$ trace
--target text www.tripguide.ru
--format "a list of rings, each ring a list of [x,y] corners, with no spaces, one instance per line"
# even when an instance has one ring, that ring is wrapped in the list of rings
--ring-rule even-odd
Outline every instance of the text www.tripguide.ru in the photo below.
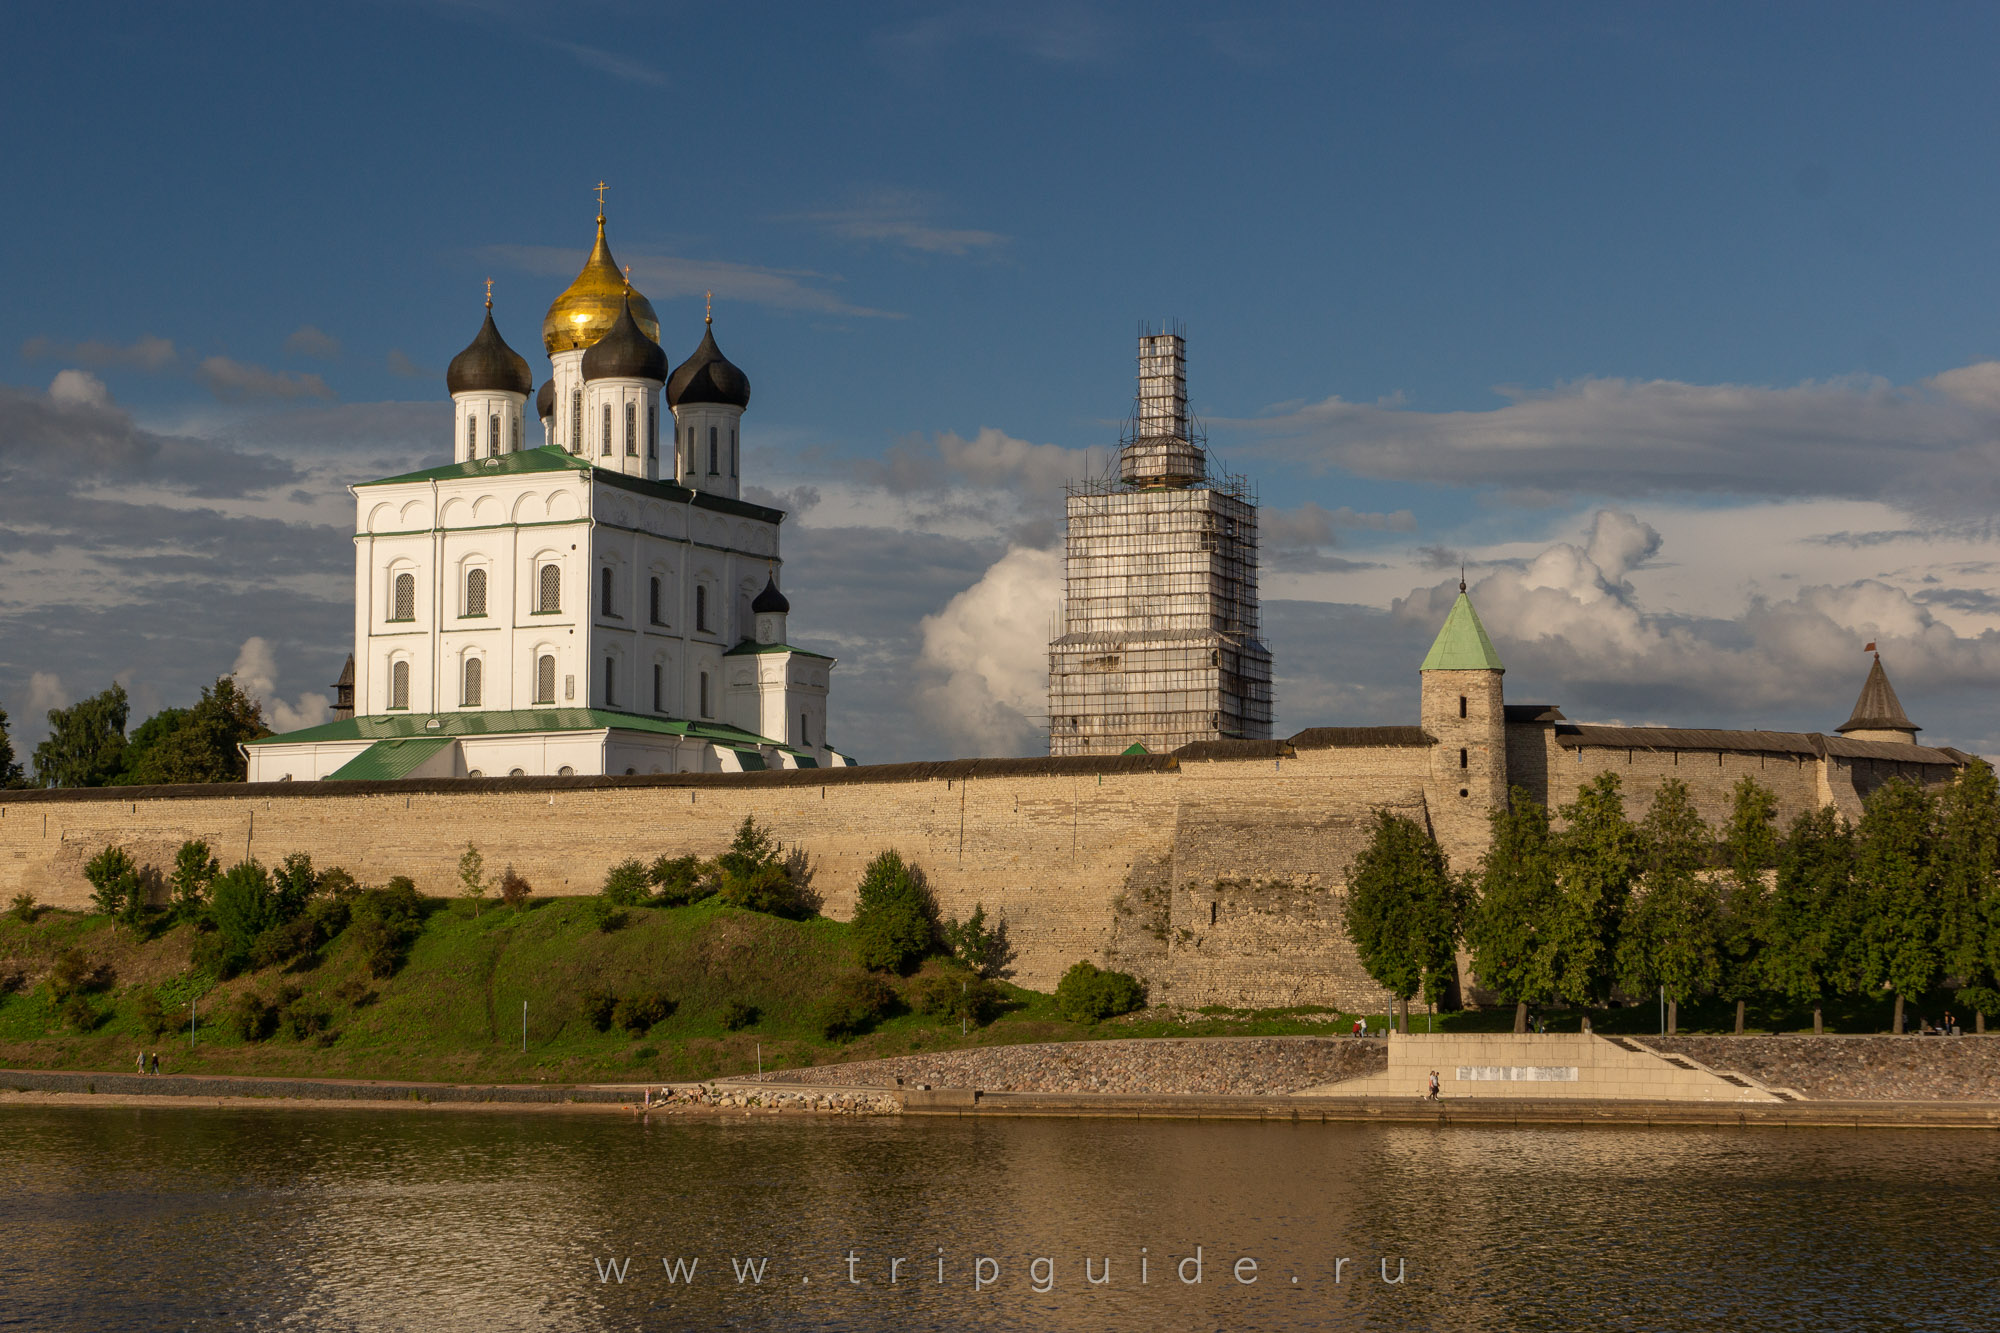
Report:
[[[1060,1263],[1050,1255],[1002,1260],[981,1254],[967,1262],[949,1260],[942,1247],[923,1257],[898,1256],[870,1261],[851,1248],[823,1282],[856,1286],[960,1286],[977,1292],[1024,1281],[1032,1291],[1046,1295],[1065,1283],[1083,1289],[1119,1285],[1148,1286],[1177,1283],[1191,1287],[1213,1281],[1249,1286],[1268,1281],[1297,1286],[1300,1273],[1267,1273],[1256,1258],[1245,1255],[1229,1261],[1212,1261],[1200,1245],[1190,1254],[1154,1258],[1146,1247],[1121,1262],[1115,1274],[1113,1256],[1083,1256]],[[712,1265],[706,1278],[702,1273],[703,1257],[676,1256],[659,1260],[666,1283],[676,1285],[718,1284],[751,1287],[790,1281],[771,1271],[769,1256],[729,1257],[733,1280]],[[1335,1286],[1370,1281],[1391,1286],[1404,1284],[1407,1276],[1406,1259],[1382,1256],[1372,1274],[1364,1260],[1343,1256],[1324,1262]],[[592,1259],[599,1284],[623,1285],[629,1280],[642,1282],[651,1270],[642,1265],[635,1273],[632,1258]],[[812,1285],[813,1274],[800,1274],[799,1285]]]

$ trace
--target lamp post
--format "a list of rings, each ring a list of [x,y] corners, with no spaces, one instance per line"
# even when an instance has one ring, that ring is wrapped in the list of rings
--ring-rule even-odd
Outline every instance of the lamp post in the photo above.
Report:
[[[522,1054],[527,1052],[527,1028],[528,1002],[524,998],[522,1008]]]

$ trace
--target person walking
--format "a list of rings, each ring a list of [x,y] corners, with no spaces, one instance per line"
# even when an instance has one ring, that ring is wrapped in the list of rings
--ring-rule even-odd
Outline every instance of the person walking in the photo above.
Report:
[[[158,1075],[160,1071],[160,1064],[158,1052],[156,1051],[151,1054],[150,1069],[151,1075]]]
[[[137,1072],[143,1076],[146,1072],[146,1053],[142,1050],[138,1053],[137,1060]]]
[[[1433,1070],[1429,1072],[1427,1101],[1439,1101],[1440,1089],[1440,1081],[1438,1071]]]

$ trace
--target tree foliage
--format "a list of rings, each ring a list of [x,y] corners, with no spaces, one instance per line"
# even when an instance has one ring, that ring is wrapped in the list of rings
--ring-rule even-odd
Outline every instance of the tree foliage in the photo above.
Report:
[[[1675,778],[1662,783],[1641,827],[1642,867],[1639,890],[1620,941],[1617,960],[1621,984],[1631,993],[1647,994],[1659,987],[1676,1006],[1714,990],[1721,980],[1720,902],[1713,880],[1703,873],[1711,840],[1709,830],[1694,807],[1688,787]]]
[[[713,866],[717,897],[725,904],[794,919],[806,919],[816,914],[820,903],[810,887],[810,870],[801,854],[787,854],[785,847],[750,816],[745,817],[729,849],[716,858]]]
[[[143,754],[128,766],[120,781],[141,783],[212,783],[245,781],[248,761],[240,747],[248,741],[271,733],[263,718],[260,703],[243,692],[231,676],[224,675],[204,689],[199,700],[188,710],[167,710],[181,714],[173,724],[145,746]],[[144,732],[158,719],[150,719],[139,731]]]
[[[1142,1008],[1146,1000],[1144,987],[1136,978],[1124,972],[1100,969],[1088,961],[1079,961],[1066,970],[1056,989],[1057,1005],[1064,1018],[1077,1023],[1093,1023]]]
[[[23,783],[23,770],[17,758],[9,730],[7,713],[4,708],[0,708],[0,789],[19,788]]]
[[[1478,873],[1479,900],[1466,933],[1479,985],[1516,1004],[1565,1000],[1579,1003],[1589,998],[1589,960],[1595,958],[1594,924],[1576,917],[1558,887],[1556,854],[1547,810],[1521,788],[1511,788],[1507,805],[1491,813],[1492,838]]]
[[[67,707],[48,711],[50,735],[36,747],[32,760],[36,785],[47,787],[96,787],[110,784],[122,771],[127,742],[124,731],[129,715],[129,701],[123,686],[115,683],[107,689]]]
[[[1852,830],[1834,808],[1824,807],[1798,814],[1778,846],[1776,882],[1764,917],[1759,969],[1763,989],[1795,1003],[1811,1003],[1817,1011],[1827,995],[1840,987],[1841,923],[1848,913],[1852,858]]]
[[[1350,875],[1344,925],[1368,974],[1398,1001],[1406,1018],[1408,1000],[1421,991],[1434,1002],[1441,1001],[1455,975],[1455,951],[1460,925],[1460,890],[1433,835],[1411,818],[1378,808],[1369,845],[1358,858]]]
[[[277,897],[269,870],[259,862],[247,859],[217,876],[211,884],[208,913],[220,944],[220,955],[217,960],[225,974],[239,970],[249,959],[256,940],[265,930],[281,923]]]
[[[1747,775],[1734,784],[1731,814],[1722,843],[1728,875],[1721,884],[1719,930],[1722,969],[1719,990],[1728,998],[1742,1000],[1760,992],[1765,984],[1760,955],[1769,932],[1766,919],[1772,903],[1765,875],[1777,864],[1776,795]]]
[[[1938,941],[1943,971],[1961,987],[1960,1002],[1982,1012],[1991,1012],[2000,987],[2000,866],[2000,782],[1985,760],[1974,759],[1961,768],[1939,799],[1937,844],[1938,882]]]
[[[893,849],[878,854],[868,865],[861,880],[852,921],[856,938],[857,960],[862,967],[877,971],[905,972],[937,947],[938,917],[935,901],[920,869],[908,863]]]
[[[123,848],[110,844],[88,861],[84,868],[85,879],[92,885],[92,899],[97,911],[109,916],[130,919],[143,904],[143,888],[138,866]]]
[[[219,863],[204,840],[190,840],[183,843],[176,854],[174,867],[169,877],[171,910],[177,919],[187,920],[199,919],[205,911],[210,887],[220,871]]]
[[[978,902],[972,915],[962,923],[955,918],[946,921],[939,932],[943,944],[956,960],[982,979],[1003,976],[1013,956],[1004,918],[988,926],[982,902]]]
[[[1565,999],[1581,995],[1599,1003],[1609,997],[1615,973],[1615,951],[1623,926],[1640,860],[1640,837],[1625,813],[1621,781],[1616,773],[1603,772],[1579,790],[1575,799],[1557,811],[1563,826],[1554,838],[1558,887],[1563,903],[1579,924],[1570,948],[1557,957],[1559,992]]]
[[[1866,986],[1884,986],[1897,997],[1899,1015],[1903,998],[1922,994],[1941,979],[1942,959],[1938,938],[1936,802],[1930,794],[1914,784],[1896,778],[1869,792],[1855,838],[1854,881],[1858,922],[1855,979]]]

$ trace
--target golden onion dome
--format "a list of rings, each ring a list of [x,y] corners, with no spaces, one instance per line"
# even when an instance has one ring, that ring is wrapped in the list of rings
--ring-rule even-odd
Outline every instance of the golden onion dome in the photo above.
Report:
[[[605,238],[605,218],[599,213],[595,244],[580,274],[550,307],[543,328],[545,348],[549,354],[590,348],[611,329],[621,313],[627,290],[626,278],[615,263]],[[645,335],[657,342],[660,334],[659,320],[647,299],[634,288],[630,293],[633,318]]]

